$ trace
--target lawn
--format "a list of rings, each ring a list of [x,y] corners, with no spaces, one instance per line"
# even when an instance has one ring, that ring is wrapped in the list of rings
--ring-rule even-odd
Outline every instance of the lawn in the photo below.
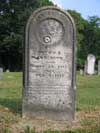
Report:
[[[74,127],[73,129],[69,129],[72,131],[45,131],[45,133],[89,133],[100,133],[100,77],[95,75],[96,76],[80,76],[78,73],[76,79],[77,83],[76,106],[76,117]],[[32,120],[26,120],[21,118],[21,111],[22,91],[22,73],[13,73],[9,72],[11,73],[4,73],[3,76],[3,80],[0,81],[0,133],[10,133],[11,130],[11,133],[28,133],[33,132],[29,127],[35,128],[35,125],[39,122],[35,122],[35,123],[34,127],[31,127],[34,125],[33,124]],[[44,124],[45,126],[45,121]]]
[[[90,108],[91,109],[99,108],[100,106],[100,76],[83,76],[77,75],[77,110],[82,110]]]

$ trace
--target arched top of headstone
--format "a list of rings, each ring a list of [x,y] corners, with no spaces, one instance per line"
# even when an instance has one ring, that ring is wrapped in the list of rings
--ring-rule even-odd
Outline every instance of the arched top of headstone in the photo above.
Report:
[[[55,31],[57,27],[56,27],[58,24],[58,28],[59,26],[61,31],[61,27],[60,27],[62,24],[62,27],[63,25],[62,30],[67,27],[63,24],[66,24],[66,20],[63,18],[65,17],[69,20],[72,25],[74,33],[75,36],[76,31],[75,24],[72,17],[70,15],[67,11],[65,12],[64,10],[54,6],[44,6],[46,7],[42,7],[33,12],[31,16],[29,17],[26,28],[26,33],[28,33],[28,28],[29,30],[30,24],[33,22],[31,21],[38,22],[38,19],[40,23],[41,21],[41,26],[45,25],[49,22],[46,20],[51,19],[52,19],[51,24],[51,26],[53,22],[53,24],[56,23],[55,29]],[[44,36],[44,42],[46,43],[50,42],[50,38],[51,40],[50,36],[46,36],[45,38]],[[61,35],[58,35],[58,39],[59,37]],[[43,20],[43,24],[42,22]],[[61,25],[59,25],[60,23]]]
[[[96,59],[95,55],[91,54],[88,54],[87,58],[88,62],[90,60],[95,61]]]

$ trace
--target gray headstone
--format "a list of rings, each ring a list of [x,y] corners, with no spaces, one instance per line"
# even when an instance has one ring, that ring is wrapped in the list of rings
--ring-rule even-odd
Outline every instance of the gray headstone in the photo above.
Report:
[[[96,59],[94,55],[93,54],[89,54],[87,58],[87,74],[91,75],[95,74],[95,63]]]
[[[3,72],[3,68],[0,68],[0,80],[2,80]]]
[[[98,62],[98,75],[100,75],[100,59]]]
[[[54,120],[67,120],[72,121],[74,117],[75,109],[75,30],[74,23],[72,19],[69,14],[63,11],[56,7],[45,7],[39,9],[32,14],[28,21],[26,29],[25,58],[24,82],[23,97],[23,117],[34,117],[39,118],[41,117]]]
[[[83,75],[84,73],[84,72],[81,68],[80,70],[80,75]]]

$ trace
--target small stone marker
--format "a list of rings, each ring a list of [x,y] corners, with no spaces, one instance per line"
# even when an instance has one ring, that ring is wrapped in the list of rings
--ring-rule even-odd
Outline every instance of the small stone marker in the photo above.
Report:
[[[0,68],[0,80],[2,80],[3,72],[3,68]]]
[[[89,54],[87,58],[87,74],[91,75],[95,74],[95,63],[96,59],[94,55],[93,54]]]
[[[39,9],[32,14],[28,21],[26,31],[25,53],[25,62],[24,79],[23,100],[23,117],[30,117],[41,118],[39,117],[55,120],[64,120],[71,121],[74,119],[75,109],[75,30],[74,23],[72,19],[69,14],[63,11],[56,7],[45,7]]]
[[[84,73],[82,69],[80,69],[80,75],[83,75]]]
[[[100,75],[100,59],[98,62],[98,75]]]
[[[8,69],[5,71],[8,73],[11,71]]]

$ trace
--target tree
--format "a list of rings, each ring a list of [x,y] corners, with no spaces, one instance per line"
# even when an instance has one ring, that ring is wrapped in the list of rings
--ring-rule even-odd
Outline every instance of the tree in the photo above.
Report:
[[[24,37],[25,26],[28,19],[32,12],[38,8],[44,6],[49,5],[53,5],[53,3],[48,0],[0,0],[0,66],[1,66],[5,69],[9,69],[12,71],[17,71],[22,70],[22,56]],[[68,11],[74,19],[76,25],[76,29],[77,35],[76,33],[77,43],[77,63],[78,68],[83,67],[85,61],[87,56],[89,53],[93,53],[99,60],[100,58],[100,18],[97,16],[88,17],[90,18],[87,20],[83,19],[80,13],[76,12],[77,11],[68,10]]]
[[[9,69],[13,71],[21,70],[22,68],[22,50],[23,48],[22,43],[24,40],[24,31],[27,20],[32,12],[36,9],[43,6],[48,5],[54,5],[48,0],[0,0],[0,62],[1,60],[0,65],[5,69]]]
[[[76,28],[76,37],[77,51],[77,66],[79,67],[83,67],[84,62],[84,58],[83,60],[84,56],[82,54],[82,49],[81,49],[83,41],[84,36],[83,33],[85,24],[87,21],[82,18],[81,14],[73,10],[68,10],[68,11],[73,18],[75,22]]]
[[[95,55],[97,59],[100,59],[100,18],[97,16],[88,17],[90,18],[87,20],[83,19],[80,13],[78,13],[75,11],[68,10],[68,11],[74,19],[76,26],[76,31],[77,35],[76,33],[77,43],[77,64],[78,68],[83,68],[84,66],[85,61],[87,57],[87,55],[91,53]]]
[[[90,53],[94,54],[98,60],[99,58],[100,60],[100,18],[96,16],[91,16],[93,17],[89,17],[88,21],[85,25],[85,27],[83,33],[84,37],[83,42],[85,43],[82,43],[82,48],[84,52],[84,53],[86,56]]]

